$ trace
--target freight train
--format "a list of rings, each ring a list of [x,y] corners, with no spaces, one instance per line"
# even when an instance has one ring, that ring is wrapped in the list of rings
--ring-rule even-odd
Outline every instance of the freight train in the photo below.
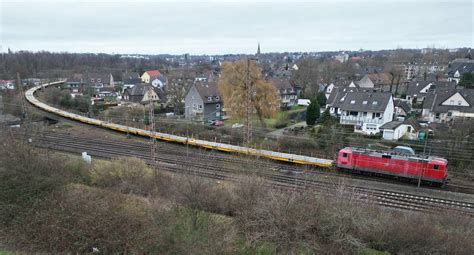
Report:
[[[208,141],[156,132],[149,131],[132,127],[112,123],[83,116],[58,109],[41,102],[33,96],[36,91],[48,86],[64,83],[64,81],[58,81],[34,87],[25,92],[25,96],[28,101],[35,106],[44,110],[76,121],[122,132],[147,137],[154,137],[157,139],[166,141],[192,145],[199,147],[227,152],[238,153],[298,164],[318,166],[318,167],[327,168],[335,167],[352,171],[373,173],[440,184],[446,183],[447,162],[445,159],[434,157],[425,157],[413,155],[406,155],[396,152],[383,152],[364,149],[352,148],[351,147],[340,150],[335,161],[328,159],[319,158],[252,148]]]

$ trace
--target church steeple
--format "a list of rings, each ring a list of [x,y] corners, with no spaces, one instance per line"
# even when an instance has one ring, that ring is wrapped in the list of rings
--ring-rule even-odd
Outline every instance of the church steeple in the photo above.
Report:
[[[259,56],[261,52],[260,49],[260,43],[258,43],[257,56]]]

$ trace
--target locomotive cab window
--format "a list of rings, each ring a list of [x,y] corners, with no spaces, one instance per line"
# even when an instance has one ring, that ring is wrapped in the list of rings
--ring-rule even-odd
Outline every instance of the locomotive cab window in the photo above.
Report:
[[[435,164],[434,163],[433,168],[434,170],[438,170],[439,169],[439,165]]]
[[[348,156],[348,154],[347,153],[343,153],[342,156],[343,158],[347,158]]]

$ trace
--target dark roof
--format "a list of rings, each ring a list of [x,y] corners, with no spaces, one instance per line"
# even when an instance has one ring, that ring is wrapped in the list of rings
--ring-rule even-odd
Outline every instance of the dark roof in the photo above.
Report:
[[[388,122],[379,127],[379,129],[388,129],[393,130],[395,129],[402,124],[403,124],[403,121],[392,121]]]
[[[340,106],[341,110],[350,111],[377,112],[384,112],[392,97],[391,93],[385,92],[373,92],[356,91],[352,92],[348,92],[346,96],[339,100],[342,100]]]
[[[142,82],[140,78],[126,78],[123,80],[123,84],[140,84]]]
[[[400,121],[391,121],[386,123],[379,127],[379,129],[385,129],[394,130],[398,127],[403,124],[407,125],[411,125],[417,131],[421,129],[421,127],[415,119],[406,119],[408,120]]]
[[[217,103],[222,101],[220,94],[218,90],[218,87],[216,82],[210,82],[205,81],[201,82],[196,82],[194,85],[196,88],[199,94],[202,98],[204,103]],[[209,97],[211,97],[211,100],[208,100]]]
[[[161,74],[160,75],[152,76],[150,77],[150,81],[154,81],[152,80],[157,79],[159,80],[163,83],[167,82],[166,81],[166,77]]]
[[[416,95],[418,96],[423,95],[421,96],[428,94],[420,92],[422,89],[429,85],[430,85],[429,91],[433,91],[450,89],[454,89],[456,85],[456,83],[455,82],[443,81],[418,81],[414,80],[416,81],[412,81],[408,84],[407,93],[405,94],[412,96],[412,97]]]
[[[446,113],[449,111],[457,111],[461,112],[474,113],[474,89],[450,89],[446,90],[442,90],[434,92],[429,93],[425,99],[423,103],[423,109],[428,109],[432,112],[437,113]],[[456,94],[456,93],[460,93],[462,97],[466,100],[469,106],[448,105],[442,105],[443,101],[444,102],[452,96]]]
[[[290,89],[294,89],[294,87],[292,83],[287,79],[280,79],[276,78],[274,79],[270,79],[269,81],[273,83],[275,87],[279,90],[280,94],[284,93],[284,91]],[[296,90],[294,90],[293,93],[296,93]],[[289,93],[289,91],[285,92],[288,93]]]
[[[147,85],[145,84],[137,84],[131,88],[127,89],[128,90],[130,95],[133,96],[143,96],[145,93],[145,89]]]
[[[409,104],[405,101],[403,101],[399,99],[395,99],[394,101],[394,105],[395,107],[399,107],[403,109],[407,114],[411,112],[411,108]]]
[[[461,60],[459,61],[453,61],[450,65],[448,69],[448,74],[449,76],[453,76],[457,70],[460,74],[461,75],[468,72],[474,72],[474,60]]]
[[[327,101],[327,104],[330,106],[340,108],[340,107],[342,104],[341,98],[342,98],[349,92],[358,91],[358,88],[352,87],[343,86],[339,87],[335,87],[337,86],[335,85]]]
[[[123,80],[130,79],[138,79],[136,78],[140,79],[140,75],[136,72],[127,72],[125,73],[124,73],[122,77],[123,77]]]

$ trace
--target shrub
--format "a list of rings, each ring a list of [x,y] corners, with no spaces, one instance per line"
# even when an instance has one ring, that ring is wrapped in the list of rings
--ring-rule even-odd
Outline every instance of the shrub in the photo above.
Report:
[[[100,187],[113,189],[126,194],[131,194],[148,195],[154,190],[154,175],[159,174],[153,172],[142,160],[135,158],[124,158],[112,161],[99,162],[95,163],[91,170],[92,183]]]

